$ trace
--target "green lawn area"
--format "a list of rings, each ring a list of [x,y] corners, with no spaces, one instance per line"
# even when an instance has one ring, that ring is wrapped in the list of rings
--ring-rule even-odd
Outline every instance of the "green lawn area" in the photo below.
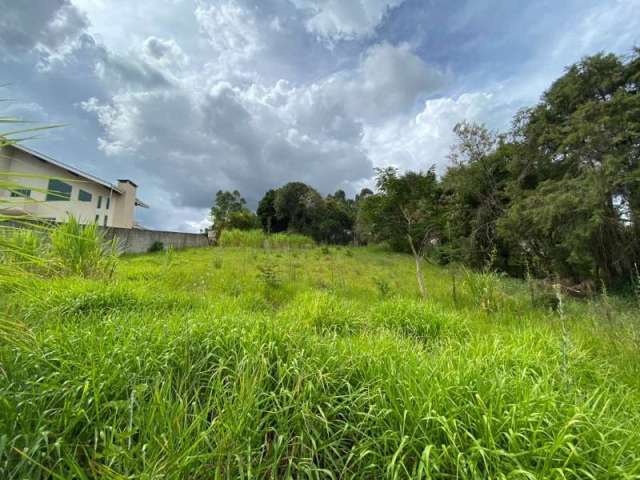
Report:
[[[0,479],[76,478],[151,479],[258,478],[522,478],[640,478],[640,321],[635,299],[605,298],[594,301],[564,299],[559,312],[531,298],[526,282],[485,277],[425,264],[428,301],[419,300],[412,257],[368,248],[320,248],[272,249],[224,247],[123,257],[110,281],[69,278],[29,280],[18,293],[1,293],[5,315],[0,332]]]

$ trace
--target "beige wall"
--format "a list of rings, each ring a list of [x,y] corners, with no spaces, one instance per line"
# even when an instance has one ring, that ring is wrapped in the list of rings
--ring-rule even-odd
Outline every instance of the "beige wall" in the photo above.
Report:
[[[1,201],[0,206],[6,213],[15,213],[26,212],[39,218],[54,219],[59,222],[65,221],[71,214],[83,223],[91,223],[97,220],[99,225],[105,225],[112,227],[132,228],[134,221],[135,189],[126,191],[125,195],[72,173],[62,168],[39,159],[21,150],[10,147],[0,149],[0,172],[11,172],[10,181],[31,189],[31,199],[11,197],[7,190],[0,190]],[[53,177],[72,185],[71,197],[69,201],[45,201],[49,180]],[[90,202],[79,201],[78,196],[81,189],[93,195]],[[98,208],[98,197],[102,197],[101,207]]]

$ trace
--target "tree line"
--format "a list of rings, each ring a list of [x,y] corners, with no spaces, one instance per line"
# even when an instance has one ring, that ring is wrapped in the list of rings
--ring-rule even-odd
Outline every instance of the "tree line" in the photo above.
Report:
[[[316,241],[336,244],[385,242],[395,251],[405,251],[443,263],[460,262],[475,268],[491,268],[519,276],[555,277],[578,283],[590,280],[600,286],[617,287],[639,277],[640,249],[640,48],[627,57],[603,53],[588,57],[567,68],[564,74],[551,85],[536,106],[518,111],[508,132],[494,132],[479,124],[463,122],[455,126],[456,143],[452,146],[447,171],[439,178],[433,167],[425,171],[402,173],[393,167],[376,170],[376,192],[364,188],[355,198],[348,198],[343,190],[324,197],[305,183],[294,182],[266,192],[255,213],[249,211],[239,192],[218,192],[212,214],[216,228],[261,228],[268,232],[292,231],[312,236]]]

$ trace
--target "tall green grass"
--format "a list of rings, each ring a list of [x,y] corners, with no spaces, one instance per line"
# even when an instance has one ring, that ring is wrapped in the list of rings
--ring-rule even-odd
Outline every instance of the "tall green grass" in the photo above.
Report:
[[[116,267],[116,263],[121,251],[117,240],[108,240],[95,224],[82,225],[74,217],[69,217],[67,222],[56,225],[46,225],[34,222],[14,223],[0,226],[0,261],[6,274],[0,281],[0,285],[6,282],[23,279],[27,274],[47,277],[73,275],[84,277],[111,277]]]
[[[278,249],[285,248],[299,248],[310,247],[314,245],[314,241],[310,238],[303,235],[287,233],[281,233],[267,234],[261,230],[245,230],[231,229],[229,230],[224,230],[219,241],[219,245],[223,247],[241,247],[264,248],[274,248]]]
[[[502,301],[487,309],[475,296],[485,291],[483,278],[463,281],[454,301],[449,272],[432,265],[424,266],[431,297],[426,303],[419,298],[410,257],[365,249],[264,249],[247,247],[205,249],[122,258],[112,281],[75,276],[35,279],[30,288],[38,297],[26,303],[20,294],[0,294],[6,307],[22,324],[0,338],[0,479],[77,478],[405,478],[440,479],[463,478],[638,478],[640,474],[640,393],[637,319],[630,300],[609,298],[610,316],[602,315],[604,304],[564,301],[563,327],[556,312],[532,306],[525,284],[500,278],[492,279],[491,294]]]

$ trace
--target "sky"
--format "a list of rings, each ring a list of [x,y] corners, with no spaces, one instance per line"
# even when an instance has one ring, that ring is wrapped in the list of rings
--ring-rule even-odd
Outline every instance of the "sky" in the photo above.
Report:
[[[640,42],[640,0],[260,0],[0,0],[0,98],[13,100],[3,104],[1,114],[63,127],[41,132],[26,145],[107,180],[130,178],[139,184],[138,196],[152,207],[137,210],[138,222],[150,228],[196,232],[209,224],[208,214],[217,190],[239,190],[253,208],[266,191],[290,181],[303,181],[326,195],[341,188],[351,195],[373,183],[375,168],[392,165],[404,170],[425,170],[434,165],[439,173],[445,172],[455,123],[464,120],[480,122],[500,132],[509,128],[512,117],[520,108],[531,106],[568,65],[599,51],[628,55]]]

